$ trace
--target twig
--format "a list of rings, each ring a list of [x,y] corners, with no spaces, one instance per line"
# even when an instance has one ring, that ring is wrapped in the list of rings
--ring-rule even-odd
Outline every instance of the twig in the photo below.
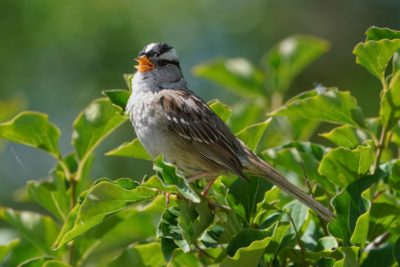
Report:
[[[290,214],[291,213],[287,213],[288,216],[293,226],[293,230],[294,229],[297,242],[300,248],[301,256],[302,256],[303,266],[308,266],[306,262],[305,251],[305,247],[304,249],[303,243],[302,243],[300,238],[296,227],[294,223],[293,219]]]
[[[377,248],[382,244],[390,237],[390,233],[389,232],[385,232],[385,233],[377,237],[370,243],[366,246],[365,251],[366,252],[368,252],[372,250],[373,249]]]
[[[299,163],[302,168],[304,176],[305,181],[311,195],[314,200],[315,198],[314,193],[313,193],[311,185],[309,181],[307,173],[305,169],[304,164],[302,161],[299,161]],[[328,231],[326,222],[320,217],[318,215],[317,217],[321,225],[325,236],[329,236],[329,232]]]

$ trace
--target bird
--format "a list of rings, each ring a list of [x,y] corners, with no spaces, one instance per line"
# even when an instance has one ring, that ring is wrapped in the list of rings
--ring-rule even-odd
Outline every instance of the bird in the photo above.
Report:
[[[138,139],[153,159],[162,154],[165,161],[175,165],[189,182],[202,178],[209,180],[204,193],[208,191],[217,177],[222,174],[230,173],[245,179],[255,176],[260,177],[275,185],[310,208],[326,221],[334,220],[335,216],[329,209],[315,200],[289,181],[272,166],[260,158],[232,133],[230,129],[212,110],[206,102],[189,89],[185,80],[176,51],[173,47],[165,43],[151,43],[143,48],[136,59],[138,65],[134,66],[137,70],[132,79],[132,91],[126,106],[126,113],[129,117]]]

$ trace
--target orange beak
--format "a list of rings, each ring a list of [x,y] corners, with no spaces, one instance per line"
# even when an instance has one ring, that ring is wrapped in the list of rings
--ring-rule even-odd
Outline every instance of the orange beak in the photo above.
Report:
[[[146,72],[151,70],[155,68],[155,66],[149,59],[149,58],[144,55],[137,58],[135,59],[139,64],[134,67],[140,72]]]

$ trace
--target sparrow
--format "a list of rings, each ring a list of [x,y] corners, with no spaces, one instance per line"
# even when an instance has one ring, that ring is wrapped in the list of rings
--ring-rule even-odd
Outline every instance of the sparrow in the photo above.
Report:
[[[150,155],[154,158],[161,154],[164,156],[164,160],[175,165],[183,174],[189,182],[201,178],[207,178],[209,182],[205,190],[206,193],[218,176],[227,173],[231,173],[245,179],[249,176],[261,177],[297,199],[315,211],[323,220],[330,221],[335,217],[332,212],[290,182],[269,164],[258,157],[242,142],[236,138],[229,128],[210,108],[207,103],[189,89],[183,75],[176,51],[173,47],[165,43],[151,43],[138,53],[136,70],[132,82],[132,93],[127,103],[126,110],[139,140]]]

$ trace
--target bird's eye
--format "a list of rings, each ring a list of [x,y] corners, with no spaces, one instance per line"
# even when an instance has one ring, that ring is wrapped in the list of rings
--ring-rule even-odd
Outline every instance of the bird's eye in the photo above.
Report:
[[[165,66],[171,62],[167,60],[159,60],[158,63],[159,66]]]

